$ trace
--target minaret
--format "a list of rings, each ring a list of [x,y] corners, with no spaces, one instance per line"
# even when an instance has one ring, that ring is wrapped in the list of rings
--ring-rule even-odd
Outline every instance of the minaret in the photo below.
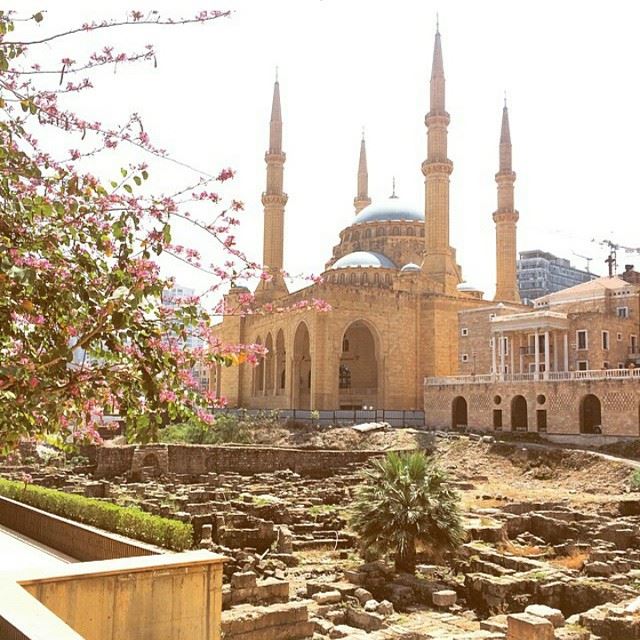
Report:
[[[265,269],[273,276],[269,282],[261,280],[255,292],[256,298],[259,302],[264,302],[286,295],[288,291],[281,273],[283,266],[284,222],[284,210],[287,200],[287,196],[283,191],[283,169],[286,156],[282,149],[282,123],[279,84],[276,71],[271,114],[269,148],[265,155],[265,161],[267,166],[266,175],[266,189],[262,196],[262,203],[264,207],[264,229],[263,262]]]
[[[514,184],[516,175],[512,168],[512,149],[509,124],[508,111],[505,96],[505,103],[503,109],[499,151],[499,170],[495,177],[497,185],[497,209],[493,214],[493,219],[496,224],[496,286],[495,301],[521,302],[517,283],[516,262],[516,224],[520,216],[514,207]]]
[[[365,207],[372,203],[368,193],[368,178],[366,152],[365,138],[363,129],[360,147],[360,152],[357,179],[357,195],[354,201],[355,213],[356,215]]]
[[[443,284],[445,292],[455,291],[456,285],[460,283],[461,277],[455,261],[455,254],[449,243],[449,177],[453,169],[453,164],[447,157],[447,128],[451,118],[445,109],[445,81],[440,33],[437,27],[435,38],[430,86],[430,110],[425,119],[427,130],[427,158],[422,164],[422,171],[425,177],[425,251],[426,255],[423,270],[430,278]]]

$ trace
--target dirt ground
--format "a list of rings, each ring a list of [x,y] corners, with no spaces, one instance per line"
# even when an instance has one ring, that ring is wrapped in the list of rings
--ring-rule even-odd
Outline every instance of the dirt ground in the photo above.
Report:
[[[629,497],[633,489],[631,478],[635,470],[631,461],[605,459],[587,451],[564,449],[560,446],[506,442],[489,442],[463,436],[452,439],[437,437],[436,442],[436,454],[442,464],[461,485],[464,501],[469,507],[480,506],[489,507],[504,500],[552,502],[560,501],[586,508],[612,502],[621,497]],[[380,450],[433,449],[434,435],[413,429],[389,429],[366,433],[359,432],[350,427],[321,427],[308,425],[282,426],[252,427],[252,438],[255,444],[307,448],[324,448],[342,450]],[[627,451],[614,451],[620,455]]]
[[[362,433],[350,427],[323,427],[307,425],[292,426],[278,425],[268,425],[268,426],[252,428],[252,443],[279,447],[318,448],[341,450],[380,450],[429,448],[433,437],[424,432],[413,429],[389,429],[366,433]]]

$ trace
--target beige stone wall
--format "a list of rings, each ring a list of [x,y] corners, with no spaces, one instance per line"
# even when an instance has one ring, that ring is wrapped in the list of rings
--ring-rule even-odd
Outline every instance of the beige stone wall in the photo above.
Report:
[[[279,388],[280,373],[274,374],[275,388],[268,387],[264,366],[274,367],[279,358],[269,358],[258,368],[247,365],[220,370],[220,388],[231,406],[272,409],[283,408],[337,409],[341,406],[372,406],[378,409],[422,409],[422,389],[424,376],[456,374],[458,363],[458,311],[462,308],[487,304],[480,300],[463,296],[455,297],[423,292],[429,285],[420,274],[415,275],[412,290],[404,291],[391,289],[401,276],[395,275],[390,287],[358,286],[328,282],[310,287],[283,299],[283,305],[290,305],[300,300],[315,298],[323,299],[333,307],[329,312],[306,311],[293,313],[261,315],[225,319],[221,333],[225,340],[265,344],[270,339],[273,345],[281,331],[284,347],[285,387]],[[375,346],[375,363],[363,357],[352,360],[354,380],[360,379],[359,389],[371,389],[367,385],[376,380],[376,394],[363,394],[339,388],[339,370],[345,333],[353,323],[359,323],[360,332],[368,331]],[[303,358],[295,346],[295,335],[302,322],[309,332],[309,355]],[[261,388],[256,383],[256,376],[263,376],[265,381]],[[353,269],[360,277],[362,272],[375,270]],[[309,388],[308,371],[312,374]]]
[[[127,638],[146,640],[220,640],[222,593],[222,568],[223,558],[207,551],[190,552],[140,558],[130,558],[68,565],[42,575],[37,569],[14,578],[13,590],[23,602],[24,611],[11,611],[10,623],[13,627],[25,631],[32,628],[32,621],[25,617],[37,607],[29,605],[28,593],[51,612],[50,620],[51,638],[69,638],[81,636],[87,640],[120,640]],[[57,617],[80,635],[64,634],[65,625],[60,625],[59,634],[54,623]],[[4,618],[2,608],[0,603],[0,619]],[[46,637],[41,635],[27,637]]]
[[[613,436],[640,436],[640,388],[637,378],[626,380],[577,380],[557,382],[549,381],[514,383],[468,384],[425,386],[425,421],[427,426],[437,428],[450,428],[452,424],[452,408],[455,397],[462,397],[467,401],[469,427],[493,431],[494,411],[502,411],[503,430],[511,431],[511,417],[512,401],[515,396],[521,395],[526,399],[528,414],[528,431],[537,431],[537,411],[546,411],[547,434],[580,434],[580,403],[589,393],[594,395],[601,401],[602,421],[602,434]]]

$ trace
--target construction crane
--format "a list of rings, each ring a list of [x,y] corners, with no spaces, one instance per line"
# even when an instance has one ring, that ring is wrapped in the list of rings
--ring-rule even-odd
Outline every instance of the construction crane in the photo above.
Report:
[[[586,260],[586,272],[590,274],[590,262],[594,259],[591,257],[585,256],[572,251],[572,254],[575,256],[583,259]]]
[[[592,239],[592,242],[596,242],[602,246],[605,246],[609,248],[609,256],[603,261],[608,265],[609,277],[611,277],[617,272],[617,251],[623,251],[626,253],[636,253],[640,254],[640,247],[632,247],[619,244],[614,242],[609,239],[602,240]]]

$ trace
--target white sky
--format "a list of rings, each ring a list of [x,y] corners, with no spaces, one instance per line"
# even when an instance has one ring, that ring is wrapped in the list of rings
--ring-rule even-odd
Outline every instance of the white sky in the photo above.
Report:
[[[637,88],[640,42],[637,32],[640,4],[627,1],[580,1],[449,0],[445,2],[397,0],[245,0],[220,4],[112,1],[108,3],[14,0],[13,7],[23,12],[47,8],[41,34],[89,20],[122,16],[127,10],[157,8],[169,15],[190,15],[203,8],[234,9],[233,17],[204,25],[153,29],[139,28],[90,36],[80,34],[63,46],[43,50],[54,66],[65,53],[79,59],[93,37],[92,50],[107,44],[124,44],[131,50],[153,41],[158,53],[158,67],[147,64],[97,74],[95,91],[80,102],[80,112],[111,123],[124,119],[132,110],[140,113],[152,140],[178,159],[212,173],[231,165],[238,177],[221,191],[246,203],[239,243],[253,258],[262,259],[262,211],[260,196],[266,179],[264,162],[275,65],[279,65],[284,126],[285,188],[290,197],[286,210],[285,268],[292,272],[320,273],[340,230],[352,222],[361,125],[366,127],[370,194],[374,201],[390,196],[392,176],[396,176],[398,194],[422,208],[425,189],[420,167],[426,153],[425,114],[428,110],[428,89],[436,11],[440,13],[449,114],[449,156],[455,165],[451,181],[451,238],[466,280],[492,296],[495,282],[494,238],[495,180],[503,90],[508,92],[516,185],[519,250],[539,248],[559,254],[583,269],[586,262],[571,253],[593,256],[592,270],[604,275],[606,251],[590,240],[609,238],[626,245],[640,246],[637,200],[640,96]],[[156,188],[167,189],[192,177],[170,163],[152,162],[151,173]],[[204,289],[209,278],[172,261],[163,266],[183,284]],[[211,241],[185,228],[175,237],[216,257]],[[123,147],[110,157],[114,172],[132,158]],[[619,262],[640,264],[640,256],[619,254]]]

